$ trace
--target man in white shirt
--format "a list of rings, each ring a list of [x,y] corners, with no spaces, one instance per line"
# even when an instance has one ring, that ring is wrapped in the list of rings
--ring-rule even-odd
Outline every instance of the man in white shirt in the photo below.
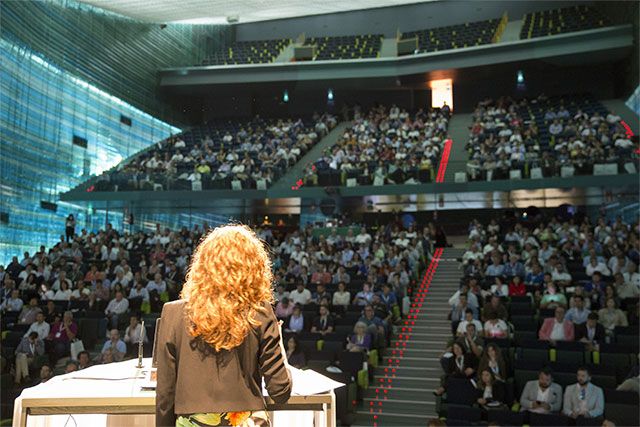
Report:
[[[40,311],[36,316],[36,321],[32,324],[24,335],[24,337],[28,337],[31,332],[35,332],[38,334],[38,338],[44,340],[49,334],[50,330],[50,326],[45,320],[44,314]]]
[[[127,311],[129,307],[129,303],[127,299],[123,295],[122,291],[116,291],[115,298],[110,301],[105,311],[108,320],[110,321],[111,327],[117,329],[119,316],[123,314]]]
[[[368,233],[367,232],[365,227],[362,227],[359,234],[355,237],[355,243],[359,244],[360,245],[366,244],[367,245],[371,242],[372,238],[370,234]]]
[[[312,296],[310,291],[306,288],[304,283],[298,282],[295,290],[289,294],[289,298],[294,305],[297,304],[304,305],[308,304],[311,300]]]
[[[467,309],[465,312],[465,319],[459,322],[456,332],[457,337],[461,337],[466,334],[467,324],[471,323],[475,325],[475,329],[479,335],[483,336],[483,326],[481,322],[473,317],[473,310]]]

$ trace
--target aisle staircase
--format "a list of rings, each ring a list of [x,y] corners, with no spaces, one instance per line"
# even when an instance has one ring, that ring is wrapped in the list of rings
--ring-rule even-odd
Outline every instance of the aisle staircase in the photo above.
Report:
[[[463,249],[446,248],[436,250],[430,266],[424,274],[422,283],[415,293],[412,302],[415,317],[406,320],[407,324],[401,328],[384,355],[383,361],[374,372],[374,378],[364,395],[363,401],[357,411],[354,426],[425,426],[429,418],[436,417],[435,397],[431,392],[438,387],[442,371],[439,358],[451,336],[451,325],[447,318],[449,311],[448,299],[458,288],[462,272],[456,259],[462,256]]]
[[[445,182],[454,182],[455,172],[466,172],[466,165],[468,158],[468,153],[465,148],[469,138],[469,127],[473,124],[472,114],[460,114],[456,113],[452,117],[449,123],[448,133],[453,142],[449,156],[448,163],[444,178]]]

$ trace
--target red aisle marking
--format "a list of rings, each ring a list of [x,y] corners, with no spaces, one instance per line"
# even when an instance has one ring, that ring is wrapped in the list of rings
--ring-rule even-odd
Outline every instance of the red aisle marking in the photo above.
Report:
[[[448,162],[452,144],[453,141],[451,139],[447,139],[445,142],[438,170],[436,177],[436,183],[440,183],[444,182],[444,177]]]
[[[416,291],[414,297],[414,301],[411,306],[407,319],[409,319],[404,321],[404,325],[401,329],[403,333],[398,335],[398,339],[395,344],[397,348],[401,342],[405,349],[411,337],[412,329],[408,324],[415,325],[415,321],[422,310],[422,305],[428,292],[429,287],[436,270],[443,252],[443,248],[437,248],[434,252],[433,256],[424,275],[420,285]],[[382,413],[382,401],[388,399],[388,393],[392,388],[392,382],[395,377],[396,369],[400,367],[400,363],[404,355],[404,349],[392,350],[393,358],[388,358],[388,367],[384,368],[384,378],[379,379],[380,383],[375,390],[376,394],[375,400],[378,404],[379,409],[377,413]],[[373,425],[377,427],[377,416],[374,415]],[[380,389],[384,392],[383,400],[380,400]],[[389,367],[391,367],[391,377],[389,377]],[[370,402],[370,406],[374,406],[374,402]],[[395,361],[395,366],[391,364]],[[414,302],[418,301],[418,305]],[[385,379],[387,380],[385,385]]]

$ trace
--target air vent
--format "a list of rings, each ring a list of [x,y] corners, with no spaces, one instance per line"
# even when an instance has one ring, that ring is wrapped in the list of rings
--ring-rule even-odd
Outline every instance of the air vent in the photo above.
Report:
[[[41,208],[47,210],[54,212],[57,212],[58,205],[55,203],[45,201],[41,201],[40,204]]]
[[[120,122],[130,127],[132,126],[132,119],[129,117],[121,114],[120,117]]]
[[[73,144],[81,147],[86,149],[88,147],[88,143],[87,139],[81,137],[76,135],[74,135],[73,138]]]
[[[4,224],[8,224],[9,222],[9,213],[7,212],[0,212],[0,223]]]

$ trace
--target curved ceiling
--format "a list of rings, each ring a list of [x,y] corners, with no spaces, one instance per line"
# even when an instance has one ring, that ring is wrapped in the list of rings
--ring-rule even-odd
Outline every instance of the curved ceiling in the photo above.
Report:
[[[227,17],[238,17],[238,23],[244,23],[323,14],[427,2],[436,0],[324,0],[320,1],[314,0],[242,0],[238,1],[220,0],[79,0],[84,3],[142,21],[158,23],[222,24],[228,23]]]

